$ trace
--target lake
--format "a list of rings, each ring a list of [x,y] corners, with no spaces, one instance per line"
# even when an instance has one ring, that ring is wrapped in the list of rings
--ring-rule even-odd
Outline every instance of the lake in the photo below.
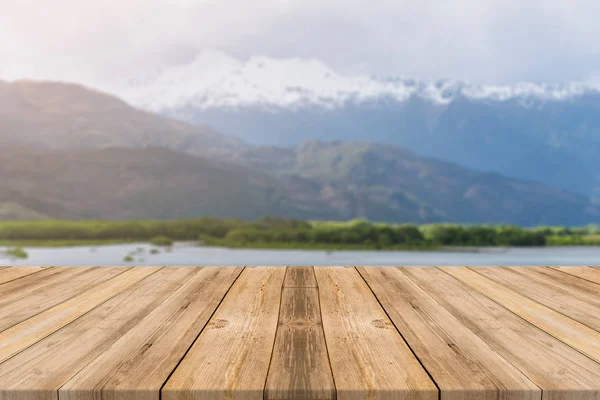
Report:
[[[4,255],[4,248],[0,248],[0,266],[25,265],[47,266],[56,265],[75,266],[154,265],[416,265],[513,265],[517,266],[536,265],[600,265],[600,247],[555,247],[533,248],[484,248],[473,251],[428,251],[424,252],[406,251],[335,251],[273,250],[234,249],[201,247],[178,242],[169,252],[161,249],[159,254],[151,254],[151,250],[157,248],[146,244],[134,244],[56,248],[26,248],[29,257],[25,259],[12,259]],[[126,255],[131,255],[133,262],[127,263],[123,260]]]

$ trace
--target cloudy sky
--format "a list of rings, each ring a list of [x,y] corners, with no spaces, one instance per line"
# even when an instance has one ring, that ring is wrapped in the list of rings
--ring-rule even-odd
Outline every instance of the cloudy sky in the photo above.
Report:
[[[600,73],[600,1],[594,0],[84,0],[2,0],[0,19],[0,78],[11,79],[25,77],[58,79],[92,83],[130,79],[191,62],[205,49],[217,49],[243,61],[255,55],[283,58],[295,57],[320,60],[341,73],[358,74],[397,75],[429,79],[452,78],[478,83],[510,83],[521,81],[563,82],[596,79]]]

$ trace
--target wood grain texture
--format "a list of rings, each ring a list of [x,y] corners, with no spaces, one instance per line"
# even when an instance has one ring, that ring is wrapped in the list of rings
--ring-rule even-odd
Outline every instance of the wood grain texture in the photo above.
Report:
[[[600,269],[593,268],[589,267],[551,267],[551,268],[576,277],[598,284],[600,284]]]
[[[283,287],[286,288],[300,287],[307,288],[316,288],[317,286],[316,279],[314,274],[313,267],[300,266],[296,267],[287,267],[287,269]]]
[[[563,271],[552,268],[542,267],[537,267],[533,268],[512,268],[512,270],[521,272],[522,274],[530,276],[534,279],[539,281],[545,284],[564,289],[570,293],[591,302],[600,304],[599,292],[600,286],[599,284],[580,278],[570,274],[565,274]]]
[[[319,288],[323,323],[338,399],[413,399],[434,400],[438,398],[438,391],[435,386],[394,327],[364,281],[354,267],[317,267],[315,271]]]
[[[470,287],[516,314],[565,343],[585,354],[600,363],[600,333],[578,322],[531,299],[472,270],[465,267],[439,267],[444,271],[465,283]]]
[[[530,400],[541,399],[541,390],[517,369],[448,311],[440,306],[432,297],[403,272],[411,268],[368,267],[358,269],[377,297],[394,324],[440,389],[442,400],[470,400],[499,399]]]
[[[593,281],[600,269],[592,267],[574,269],[539,267],[513,268],[355,267],[194,267],[136,268],[132,267],[22,268],[0,268],[0,325],[6,328],[0,331],[0,400],[155,400],[230,399],[367,399],[481,400],[600,400],[600,332],[596,331],[600,304],[600,284]]]
[[[262,399],[277,327],[282,287],[286,268],[246,267],[215,313],[206,327],[166,384],[162,391],[162,400],[203,399]]]
[[[99,398],[106,400],[158,400],[160,396],[160,389],[199,334],[243,268],[239,267],[220,268],[215,266],[202,268],[188,268],[191,272],[182,285],[136,325],[122,336],[109,348],[59,389],[60,400],[93,400]]]
[[[20,278],[43,270],[50,267],[11,267],[0,270],[0,285]]]
[[[473,290],[462,282],[436,268],[406,268],[405,273],[435,299],[443,307],[449,311],[467,327],[524,374],[542,389],[543,400],[580,400],[600,398],[600,364],[594,361],[483,295]]]
[[[285,278],[276,337],[265,390],[265,400],[302,399],[335,399],[335,389],[322,326],[318,292],[312,267],[288,267]]]
[[[87,271],[91,267],[82,267],[78,268],[66,267],[49,267],[34,274],[30,274],[23,277],[0,285],[0,305],[14,300],[18,298],[22,298],[27,296],[31,293],[52,284]]]
[[[128,270],[107,281],[38,314],[20,323],[0,332],[0,362],[2,362],[73,321],[94,308],[158,270],[160,268],[142,267],[137,267]]]
[[[50,268],[34,274],[28,275],[19,279],[0,285],[0,332],[5,330],[31,317],[55,306],[74,296],[92,288],[124,272],[130,268],[88,267],[64,267],[62,268]]]
[[[0,365],[0,400],[58,400],[59,389],[92,361],[106,351],[124,335],[139,324],[149,314],[191,277],[192,270],[184,268],[170,268],[161,269],[130,286],[110,299],[61,329],[46,337],[30,347],[22,351]],[[135,397],[144,394],[135,387],[118,394],[124,398]]]
[[[474,269],[479,273],[493,280],[510,288],[527,297],[585,325],[600,332],[600,285],[576,278],[548,268],[516,268],[494,267],[480,267]],[[575,283],[570,282],[573,279]]]

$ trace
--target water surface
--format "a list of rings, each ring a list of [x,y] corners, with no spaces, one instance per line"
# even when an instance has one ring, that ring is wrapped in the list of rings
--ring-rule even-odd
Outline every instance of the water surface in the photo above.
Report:
[[[177,244],[170,252],[160,248],[160,254],[150,254],[151,249],[157,249],[147,244],[127,244],[91,247],[47,248],[26,248],[29,257],[25,259],[12,259],[4,255],[3,248],[0,248],[0,266],[25,265],[48,266],[56,265],[75,266],[156,265],[416,265],[513,265],[517,266],[538,265],[600,265],[600,247],[569,247],[513,248],[508,249],[490,248],[477,249],[476,252],[438,251],[415,252],[411,251],[335,251],[273,250],[232,249],[200,247],[189,244]],[[131,255],[134,260],[128,263],[123,260],[126,255]]]

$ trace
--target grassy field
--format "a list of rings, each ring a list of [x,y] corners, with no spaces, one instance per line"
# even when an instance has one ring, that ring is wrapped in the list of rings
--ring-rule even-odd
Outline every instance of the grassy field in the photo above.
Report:
[[[94,246],[118,244],[136,243],[141,241],[139,240],[131,239],[127,240],[113,239],[89,240],[68,239],[60,240],[38,240],[0,240],[0,247],[64,247],[87,246]]]
[[[467,226],[452,224],[434,224],[422,225],[373,223],[363,220],[355,220],[346,222],[285,220],[277,218],[265,218],[255,221],[244,221],[232,219],[201,218],[193,220],[149,221],[63,221],[55,220],[33,221],[10,221],[0,222],[0,247],[47,247],[114,244],[138,242],[146,242],[161,246],[169,246],[175,241],[194,241],[204,245],[238,248],[337,249],[366,249],[370,250],[385,249],[406,249],[417,250],[447,247],[538,246],[600,245],[600,229],[595,225],[574,228],[562,227],[546,227],[524,228],[513,226]]]
[[[591,234],[589,235],[580,235],[558,236],[549,236],[547,239],[547,245],[550,246],[600,246],[600,235]]]

